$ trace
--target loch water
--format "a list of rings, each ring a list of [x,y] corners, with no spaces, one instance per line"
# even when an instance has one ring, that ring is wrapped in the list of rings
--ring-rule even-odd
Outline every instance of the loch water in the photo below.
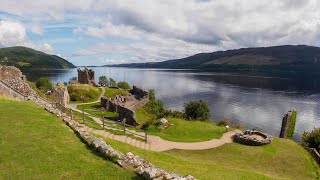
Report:
[[[226,73],[201,72],[190,70],[140,69],[127,68],[105,67],[94,67],[96,81],[98,81],[98,77],[102,75],[113,78],[117,81],[127,81],[132,85],[136,85],[146,89],[156,89],[157,98],[163,101],[166,108],[177,110],[182,110],[184,103],[193,100],[201,99],[207,102],[211,111],[211,121],[216,122],[220,120],[225,119],[235,124],[239,124],[246,129],[256,128],[275,136],[279,136],[282,118],[287,111],[293,108],[297,109],[298,113],[294,138],[299,141],[304,131],[309,131],[316,127],[320,127],[320,79],[307,77],[277,77],[235,74]],[[77,69],[69,69],[67,70],[49,70],[26,72],[28,80],[34,81],[40,77],[47,77],[55,83],[59,82],[68,82],[70,78],[77,76]]]

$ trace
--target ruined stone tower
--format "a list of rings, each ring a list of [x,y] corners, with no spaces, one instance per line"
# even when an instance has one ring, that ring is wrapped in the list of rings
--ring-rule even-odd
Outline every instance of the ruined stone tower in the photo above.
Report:
[[[291,110],[287,112],[289,113],[286,113],[282,120],[282,124],[280,133],[279,137],[282,138],[287,138],[292,139],[293,137],[295,127],[297,111],[294,109]]]
[[[86,66],[82,71],[79,67],[78,70],[78,82],[82,84],[96,85],[95,82],[95,73],[92,69],[88,69]]]

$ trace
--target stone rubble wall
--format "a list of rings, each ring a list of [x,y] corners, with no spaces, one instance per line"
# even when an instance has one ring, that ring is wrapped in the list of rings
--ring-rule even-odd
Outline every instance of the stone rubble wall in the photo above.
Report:
[[[134,96],[135,96],[135,98],[139,100],[142,99],[146,98],[149,99],[149,94],[148,92],[143,90],[142,88],[138,88],[137,86],[133,86],[133,88],[128,92],[131,94]]]
[[[235,142],[246,145],[253,146],[260,146],[264,145],[269,144],[272,142],[272,137],[259,131],[251,131],[247,130],[243,133],[236,133],[233,138]],[[264,139],[257,139],[251,136],[252,135],[257,135],[262,137]]]
[[[106,97],[102,97],[101,100],[101,107],[108,111],[118,112],[119,113],[119,117],[116,118],[119,120],[121,120],[126,119],[126,123],[130,125],[135,126],[139,125],[137,122],[136,118],[135,113],[134,111],[127,108],[119,103],[116,102],[111,99]]]
[[[0,89],[3,94],[4,95],[13,96],[13,98],[19,98],[19,95],[16,93],[10,92],[6,86],[7,86],[13,89],[13,90],[26,96],[35,95],[36,95],[36,92],[31,88],[29,86],[26,81],[26,78],[19,69],[13,66],[1,66],[0,64],[0,81],[2,81],[1,89]]]
[[[4,96],[9,97],[15,99],[22,100],[26,100],[27,98],[28,97],[22,94],[17,91],[13,90],[12,88],[5,84],[1,81],[0,82],[0,96]]]
[[[146,161],[142,158],[129,152],[125,154],[121,153],[120,151],[116,150],[109,145],[101,138],[97,138],[87,131],[85,127],[77,122],[68,117],[57,109],[53,108],[52,105],[40,99],[35,99],[35,102],[40,106],[44,108],[51,113],[56,115],[59,117],[63,117],[63,121],[88,145],[92,147],[100,154],[106,159],[111,160],[119,165],[124,168],[131,169],[136,173],[141,176],[145,179],[150,180],[195,180],[194,176],[188,175],[182,176],[177,174],[168,172]]]

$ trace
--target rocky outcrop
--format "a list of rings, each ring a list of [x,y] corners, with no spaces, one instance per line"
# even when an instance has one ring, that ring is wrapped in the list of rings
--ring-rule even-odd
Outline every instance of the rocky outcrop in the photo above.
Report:
[[[272,137],[259,131],[251,130],[247,130],[243,133],[236,133],[233,138],[234,138],[234,141],[241,144],[252,146],[260,146],[264,145],[269,144],[272,142]]]

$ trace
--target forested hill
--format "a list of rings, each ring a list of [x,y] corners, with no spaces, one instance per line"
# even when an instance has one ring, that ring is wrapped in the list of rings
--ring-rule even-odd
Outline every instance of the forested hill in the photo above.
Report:
[[[311,46],[301,45],[286,45],[282,46],[264,47],[250,48],[246,48],[208,53],[202,53],[180,59],[170,60],[162,62],[150,63],[122,64],[111,66],[124,67],[154,68],[173,68],[209,69],[221,71],[247,71],[272,70],[295,71],[320,71],[320,48]]]
[[[60,69],[75,68],[75,66],[71,63],[64,59],[60,57],[55,55],[50,55],[30,48],[19,46],[15,46],[17,47],[0,48],[0,65],[8,65],[17,67],[21,69]]]

